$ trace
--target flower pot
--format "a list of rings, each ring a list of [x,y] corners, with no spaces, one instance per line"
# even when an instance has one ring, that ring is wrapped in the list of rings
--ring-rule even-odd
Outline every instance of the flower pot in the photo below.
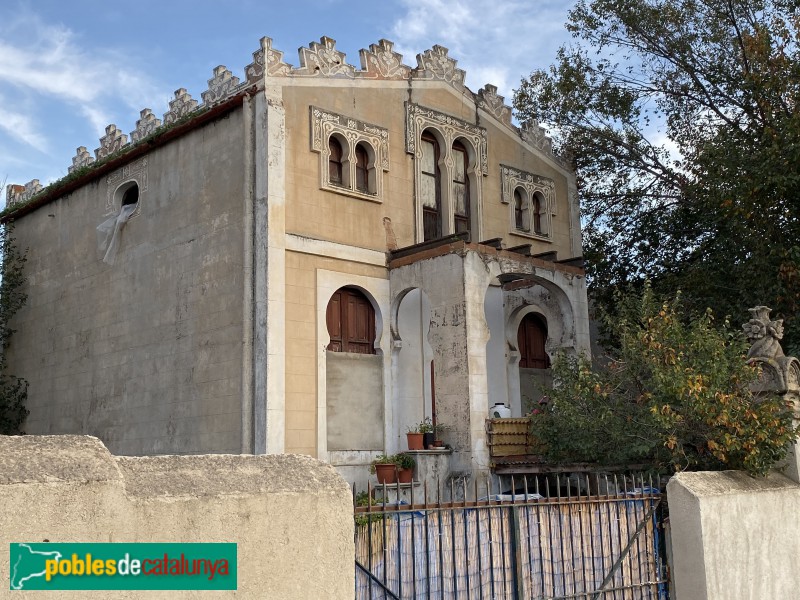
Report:
[[[434,441],[434,447],[437,448],[443,448],[444,446],[444,444],[443,440],[439,440],[437,439],[435,440]]]
[[[398,469],[397,476],[397,481],[402,484],[407,483],[412,483],[413,479],[413,468],[405,468],[403,469]]]
[[[435,439],[434,433],[430,432],[431,433],[423,433],[423,445],[424,449],[429,449],[433,447],[434,441],[434,437]]]
[[[392,484],[396,482],[397,472],[396,465],[392,463],[388,464],[376,464],[375,467],[376,474],[379,484]]]
[[[423,433],[407,433],[407,442],[409,450],[420,450],[424,449],[423,440]]]

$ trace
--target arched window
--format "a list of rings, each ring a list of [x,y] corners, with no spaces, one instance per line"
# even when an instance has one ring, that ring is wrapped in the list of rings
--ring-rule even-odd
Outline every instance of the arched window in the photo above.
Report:
[[[329,149],[329,180],[331,184],[342,185],[343,183],[343,168],[342,164],[343,156],[343,152],[341,144],[335,137],[331,136],[328,141]]]
[[[359,143],[355,149],[355,153],[356,163],[355,167],[356,171],[356,189],[361,192],[366,193],[370,193],[372,188],[370,179],[369,160],[369,155],[366,148],[363,143]]]
[[[550,367],[550,360],[545,350],[545,345],[547,338],[547,327],[546,323],[542,317],[533,313],[530,313],[525,316],[520,324],[518,332],[518,348],[521,356],[519,366],[521,368],[545,369]]]
[[[530,229],[529,208],[521,190],[518,188],[514,190],[515,226],[517,230],[528,232]]]
[[[534,233],[541,234],[543,233],[542,229],[541,208],[543,203],[542,202],[540,194],[538,192],[533,195],[532,201],[532,205],[533,227]]]
[[[139,190],[138,185],[134,183],[133,185],[126,189],[122,197],[121,204],[122,206],[136,204],[139,199]]]
[[[366,354],[375,354],[375,312],[371,303],[362,292],[354,288],[344,287],[335,292],[328,303],[326,314],[327,325],[330,341],[327,350],[337,352],[344,352]]]
[[[421,144],[422,153],[421,166],[421,181],[420,189],[423,218],[424,241],[438,238],[442,236],[441,217],[441,175],[439,165],[440,151],[438,141],[433,135],[426,131],[422,133]]]
[[[454,165],[453,178],[454,210],[455,232],[458,233],[470,230],[470,189],[468,175],[468,155],[465,147],[461,142],[455,141],[452,148]]]

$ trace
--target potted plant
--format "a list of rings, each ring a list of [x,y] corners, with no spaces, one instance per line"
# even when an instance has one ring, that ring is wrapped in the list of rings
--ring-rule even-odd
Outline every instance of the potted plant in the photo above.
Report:
[[[423,440],[423,433],[419,429],[419,425],[415,425],[407,428],[407,440],[408,450],[420,450],[424,449]]]
[[[447,429],[447,425],[437,422],[433,427],[433,432],[434,440],[433,444],[434,448],[444,448],[444,443],[441,437],[442,432]]]
[[[376,474],[379,484],[391,484],[396,482],[397,472],[397,466],[395,462],[395,456],[390,456],[382,453],[371,462],[370,472]]]
[[[423,421],[419,423],[418,427],[418,431],[423,434],[423,449],[429,449],[433,447],[434,439],[434,431],[432,422],[430,417],[426,417]]]
[[[394,456],[398,471],[398,483],[412,483],[413,479],[413,470],[416,464],[414,458],[408,454],[404,453],[401,453]]]

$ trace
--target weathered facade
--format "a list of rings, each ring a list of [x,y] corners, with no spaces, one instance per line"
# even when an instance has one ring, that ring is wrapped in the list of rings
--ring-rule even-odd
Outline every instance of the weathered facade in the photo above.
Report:
[[[557,350],[588,351],[589,333],[575,177],[538,127],[520,130],[511,124],[511,111],[491,84],[474,93],[464,86],[464,73],[439,45],[417,56],[417,68],[407,67],[386,39],[361,52],[361,69],[349,64],[329,37],[300,50],[300,67],[291,67],[265,37],[241,81],[218,66],[200,105],[181,88],[161,122],[146,108],[130,140],[111,125],[93,159],[84,146],[78,149],[71,177],[42,191],[37,182],[9,188],[6,218],[15,220],[18,243],[28,249],[28,305],[17,315],[9,362],[12,372],[30,381],[28,433],[88,433],[100,437],[115,454],[198,453],[305,453],[335,464],[350,481],[367,479],[366,466],[376,454],[404,450],[406,428],[429,416],[445,424],[451,473],[468,473],[489,469],[484,419],[495,402],[506,403],[517,416],[528,410],[523,399],[536,396],[530,380],[547,380],[548,361]],[[107,237],[98,248],[98,225],[111,222]]]

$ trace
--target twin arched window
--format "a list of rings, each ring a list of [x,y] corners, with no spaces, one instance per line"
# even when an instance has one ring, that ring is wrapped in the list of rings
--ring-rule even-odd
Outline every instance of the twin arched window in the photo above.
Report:
[[[423,231],[424,241],[440,238],[444,235],[442,203],[443,192],[441,168],[440,167],[441,151],[439,140],[427,129],[421,137],[420,191],[420,197],[423,219]],[[453,225],[455,234],[472,230],[471,193],[469,175],[469,156],[466,146],[457,139],[451,149],[453,164],[451,177]]]
[[[328,182],[332,185],[347,188],[352,188],[351,182],[354,174],[354,190],[364,194],[376,194],[375,183],[375,172],[374,161],[370,158],[372,153],[365,142],[359,142],[354,148],[354,173],[351,172],[350,163],[345,151],[345,147],[340,139],[333,135],[328,138],[328,171]]]
[[[540,235],[545,235],[542,225],[542,209],[545,204],[540,193],[536,192],[529,198],[522,188],[516,188],[514,192],[514,217],[515,227],[518,231],[531,232]]]

